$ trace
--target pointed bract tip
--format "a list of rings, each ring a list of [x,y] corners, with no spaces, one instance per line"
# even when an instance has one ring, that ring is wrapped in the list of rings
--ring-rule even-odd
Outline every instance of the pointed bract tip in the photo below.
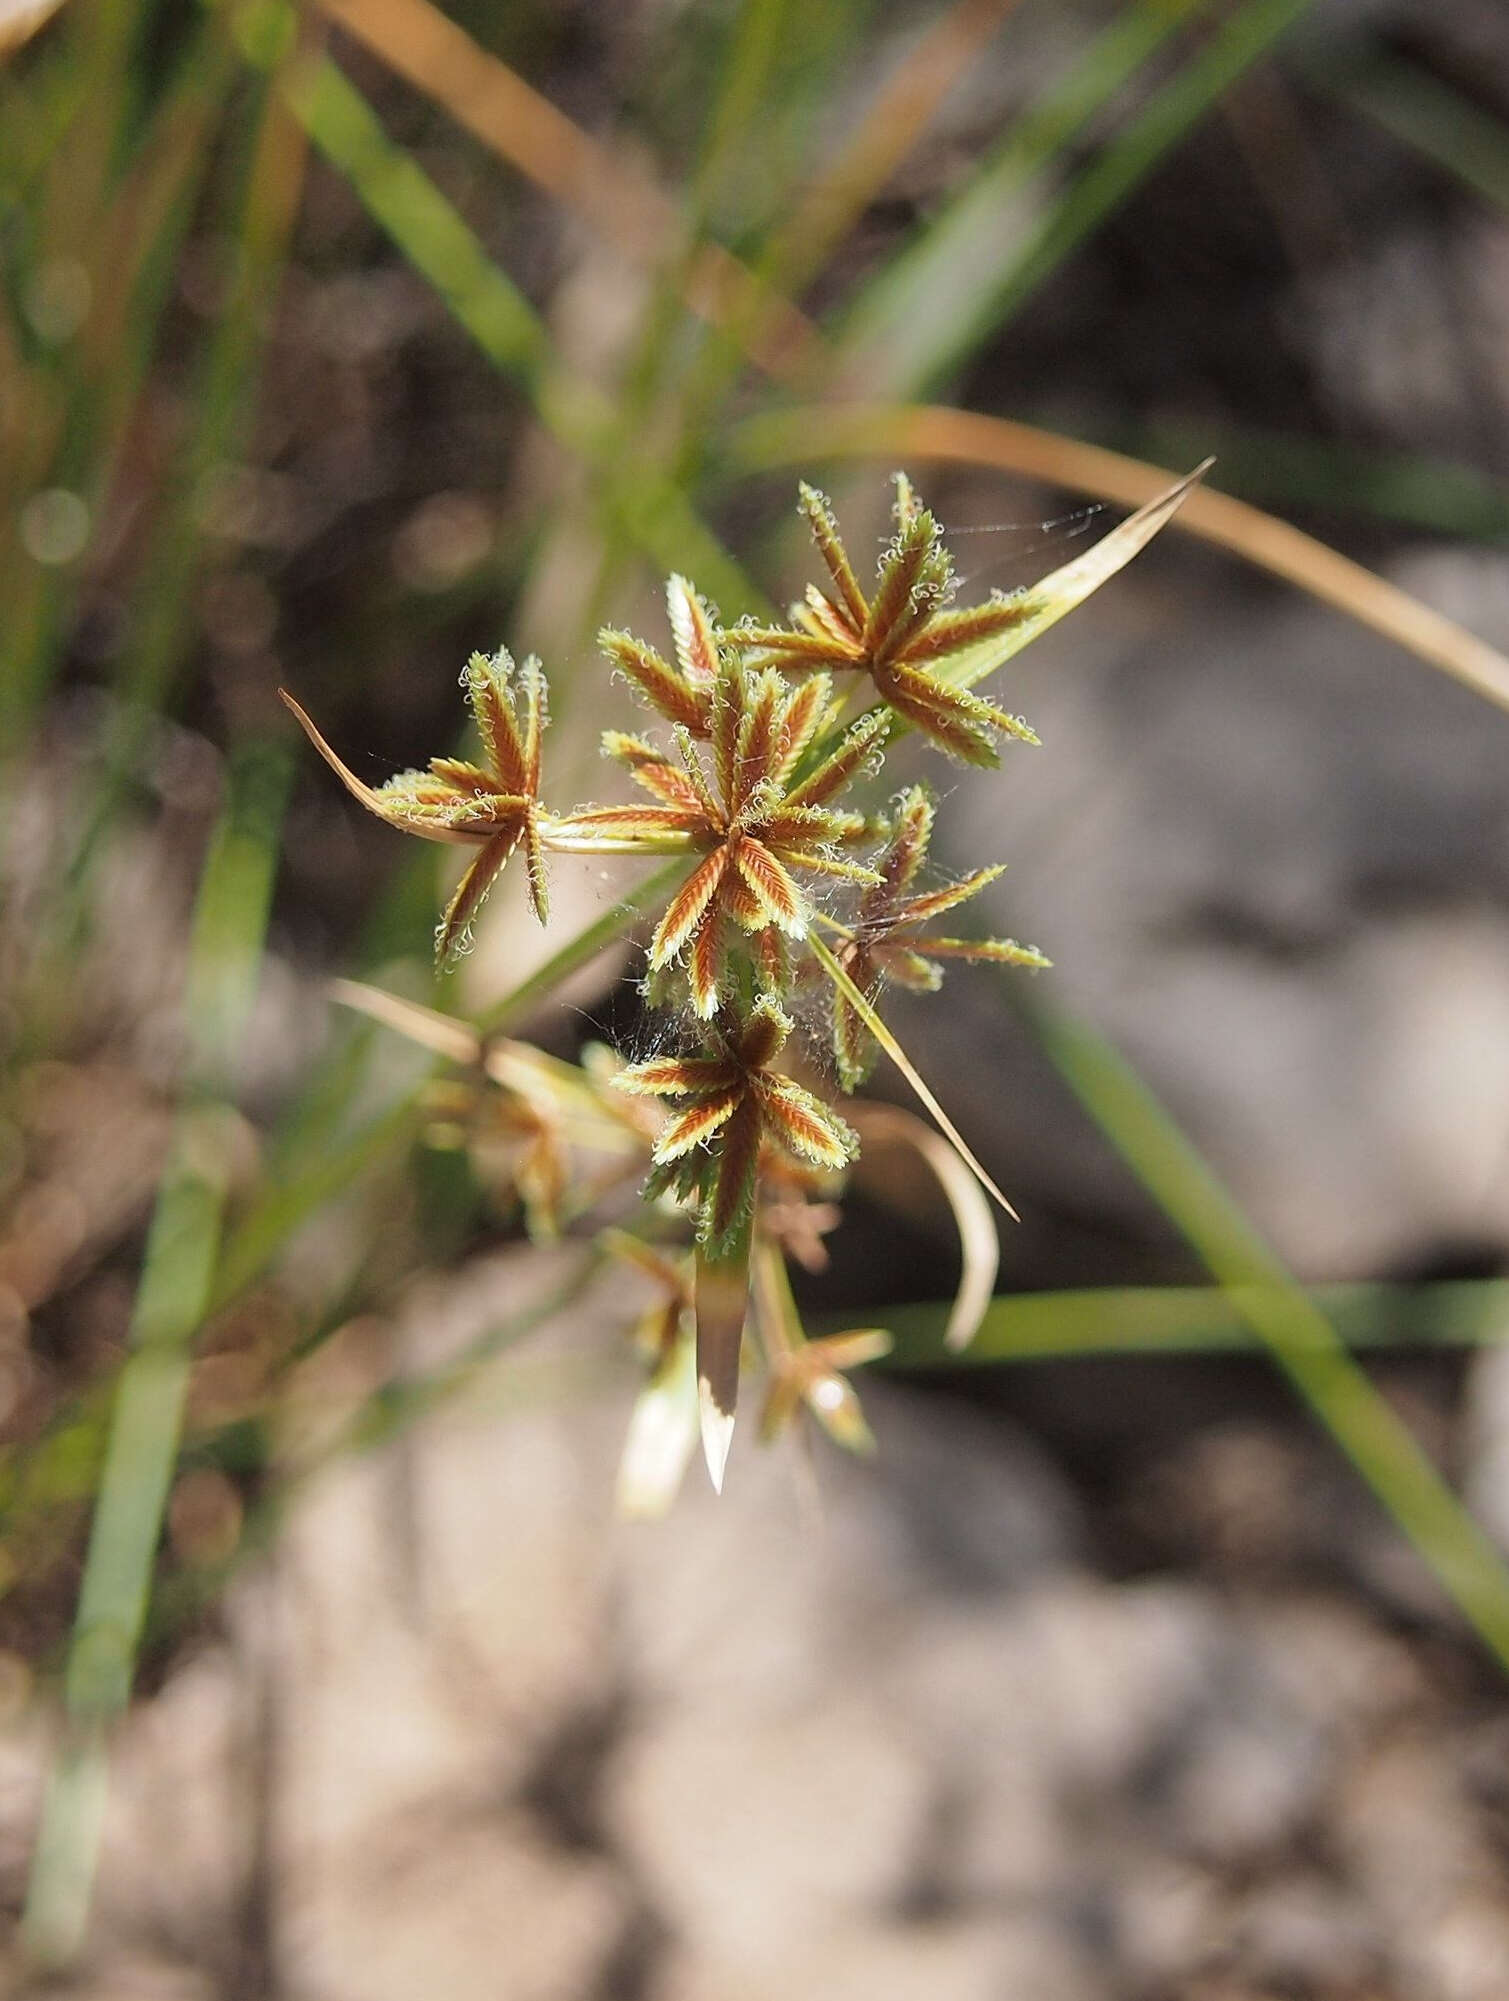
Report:
[[[698,1384],[701,1436],[706,1465],[715,1492],[721,1494],[735,1423],[734,1412],[721,1409],[707,1376],[699,1376]]]

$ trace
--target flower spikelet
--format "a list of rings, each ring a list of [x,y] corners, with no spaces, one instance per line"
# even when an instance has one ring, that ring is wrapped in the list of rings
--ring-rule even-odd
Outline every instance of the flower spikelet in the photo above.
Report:
[[[717,624],[716,615],[685,577],[672,575],[666,589],[667,612],[673,635],[676,663],[671,665],[654,647],[628,633],[607,627],[599,633],[599,645],[632,684],[638,696],[657,710],[667,721],[685,728],[695,737],[704,738],[709,734],[714,686],[718,677],[721,650],[729,643]]]
[[[670,1192],[700,1205],[699,1240],[716,1252],[732,1242],[748,1215],[753,1200],[762,1145],[770,1144],[789,1156],[830,1170],[844,1166],[857,1152],[857,1136],[834,1112],[773,1067],[791,1032],[791,1021],[772,998],[760,997],[743,1020],[726,1008],[717,1015],[704,1053],[695,1056],[658,1058],[630,1066],[615,1080],[619,1088],[640,1095],[683,1101],[656,1140],[650,1194]]]
[[[435,757],[426,769],[401,772],[376,789],[365,785],[333,751],[303,709],[284,691],[283,698],[314,745],[356,799],[388,824],[430,840],[475,846],[479,852],[464,873],[436,931],[437,958],[444,964],[463,950],[474,918],[494,879],[516,849],[523,844],[530,906],[542,924],[548,915],[540,789],[542,735],[547,722],[546,683],[539,661],[531,655],[518,668],[505,648],[492,655],[473,653],[461,678],[483,747],[481,764],[453,757]]]
[[[814,763],[809,755],[832,712],[826,676],[795,685],[774,668],[750,670],[734,651],[724,652],[709,700],[704,748],[688,724],[676,725],[674,758],[639,737],[615,730],[605,733],[604,752],[623,763],[653,804],[585,808],[553,824],[552,840],[581,851],[637,847],[643,851],[693,849],[702,855],[660,919],[648,952],[652,977],[679,960],[684,966],[693,1009],[704,1020],[711,1019],[733,985],[732,947],[743,939],[766,986],[783,985],[786,967],[780,940],[804,937],[810,912],[797,878],[803,874],[873,886],[876,872],[838,852],[868,832],[865,816],[835,806],[834,799],[871,761],[886,727],[881,714],[861,717]]]
[[[952,757],[969,764],[991,766],[998,762],[996,736],[1003,734],[1036,744],[1037,738],[1024,722],[945,679],[949,659],[1018,625],[1032,610],[1027,593],[995,594],[983,605],[947,610],[954,588],[951,563],[936,518],[920,504],[904,475],[896,475],[895,533],[881,560],[871,597],[861,589],[827,498],[807,484],[800,487],[800,504],[828,573],[828,588],[809,587],[804,603],[792,608],[793,629],[746,626],[739,631],[757,659],[777,662],[786,669],[855,670],[868,673],[881,700]]]
[[[887,979],[915,991],[933,991],[941,984],[944,958],[1044,968],[1052,963],[1037,949],[1009,939],[966,939],[922,934],[925,925],[973,897],[1004,872],[1000,865],[984,867],[935,890],[915,893],[912,887],[925,861],[933,827],[934,805],[921,786],[909,788],[897,801],[891,839],[876,863],[881,880],[864,892],[847,937],[836,955],[860,991],[872,992]],[[878,1051],[870,1032],[844,995],[836,989],[833,995],[833,1046],[840,1079],[846,1092],[854,1090],[872,1072]]]

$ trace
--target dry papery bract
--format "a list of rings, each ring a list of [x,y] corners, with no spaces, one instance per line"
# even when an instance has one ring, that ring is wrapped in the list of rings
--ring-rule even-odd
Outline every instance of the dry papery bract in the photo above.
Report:
[[[547,922],[549,853],[686,857],[648,944],[644,996],[671,1021],[670,1052],[627,1065],[602,1048],[570,1066],[373,991],[345,987],[341,995],[475,1071],[470,1093],[451,1083],[451,1142],[483,1146],[538,1236],[585,1218],[607,1188],[643,1177],[637,1228],[600,1231],[600,1248],[641,1270],[653,1296],[640,1326],[648,1379],[632,1424],[619,1492],[628,1513],[653,1514],[669,1504],[699,1433],[713,1483],[721,1488],[751,1318],[768,1375],[762,1432],[770,1436],[805,1408],[840,1445],[866,1450],[872,1441],[844,1369],[885,1352],[878,1328],[812,1342],[804,1335],[786,1276],[788,1259],[816,1260],[859,1135],[833,1108],[787,1073],[798,990],[817,982],[826,994],[833,1071],[846,1094],[864,1082],[883,1048],[905,1073],[942,1130],[923,1152],[936,1173],[941,1145],[958,1171],[940,1173],[970,1243],[979,1246],[979,1220],[958,1193],[966,1173],[1008,1210],[877,1012],[887,984],[933,992],[949,959],[1037,969],[1049,963],[1035,947],[935,928],[1000,875],[994,859],[951,881],[928,872],[936,802],[915,782],[877,809],[877,777],[898,734],[912,730],[954,763],[994,768],[1004,742],[1037,744],[1026,722],[972,692],[975,685],[1113,574],[1165,523],[1191,485],[1186,479],[1038,585],[961,608],[939,522],[897,473],[891,537],[869,586],[861,585],[826,497],[804,483],[799,498],[823,571],[782,625],[722,624],[691,581],[672,575],[666,589],[670,649],[611,628],[599,635],[604,656],[659,724],[653,735],[607,730],[602,746],[645,796],[640,803],[550,809],[541,797],[547,685],[539,660],[473,654],[461,679],[480,743],[477,761],[445,756],[370,788],[345,765],[291,695],[284,698],[321,754],[364,807],[400,830],[474,850],[436,932],[443,966],[462,953],[490,884],[520,850],[532,912]],[[981,1299],[977,1247],[969,1296]],[[956,1313],[950,1345],[970,1337]]]

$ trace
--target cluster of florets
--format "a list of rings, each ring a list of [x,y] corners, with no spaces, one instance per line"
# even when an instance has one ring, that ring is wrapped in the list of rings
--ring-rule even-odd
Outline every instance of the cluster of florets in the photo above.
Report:
[[[780,1067],[793,1025],[786,1004],[815,966],[829,982],[833,1060],[846,1093],[863,1082],[877,1059],[875,997],[888,979],[921,991],[936,987],[949,957],[1041,967],[1046,959],[1012,940],[934,936],[926,927],[994,880],[995,866],[934,888],[922,887],[934,807],[924,788],[913,784],[883,812],[852,803],[855,787],[874,778],[895,735],[910,727],[955,761],[993,766],[1001,737],[1037,742],[1029,727],[968,688],[1031,609],[1024,592],[952,610],[953,575],[937,522],[898,475],[893,532],[869,596],[861,589],[825,497],[804,485],[800,499],[827,574],[780,627],[743,623],[725,630],[689,581],[672,576],[666,593],[674,659],[623,631],[602,633],[603,651],[668,730],[668,742],[610,729],[602,745],[645,796],[643,802],[549,811],[539,796],[547,692],[538,660],[474,654],[462,679],[482,746],[479,762],[443,757],[371,789],[354,776],[291,701],[309,736],[357,799],[393,826],[475,850],[436,932],[442,962],[462,951],[486,891],[515,851],[522,848],[530,904],[545,921],[547,854],[686,855],[689,867],[649,939],[646,991],[656,1005],[681,1011],[687,1051],[623,1067],[615,1081],[624,1092],[666,1103],[647,1191],[695,1210],[698,1250],[695,1308],[705,1436],[718,1478],[732,1410],[759,1194],[786,1166],[833,1174],[854,1158],[858,1142],[848,1123]]]

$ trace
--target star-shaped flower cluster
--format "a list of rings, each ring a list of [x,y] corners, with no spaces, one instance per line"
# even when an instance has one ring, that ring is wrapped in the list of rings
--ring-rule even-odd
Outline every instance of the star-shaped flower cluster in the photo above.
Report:
[[[880,1352],[878,1329],[809,1343],[783,1277],[788,1256],[819,1257],[837,1177],[858,1151],[854,1132],[781,1066],[793,1023],[782,1003],[813,970],[832,988],[832,1042],[841,1086],[853,1091],[884,1047],[930,1110],[959,1173],[1009,1208],[873,1005],[886,983],[932,990],[949,958],[1044,967],[1043,955],[1010,939],[935,935],[928,926],[984,890],[1001,872],[987,865],[936,887],[921,886],[935,810],[926,791],[911,785],[884,814],[862,793],[903,725],[965,764],[995,765],[1003,736],[1037,742],[1029,727],[970,688],[1107,579],[1167,520],[1192,482],[1185,480],[1031,590],[953,609],[955,579],[937,520],[897,475],[893,534],[868,593],[860,584],[826,498],[804,485],[799,500],[827,574],[783,626],[743,622],[728,629],[683,576],[668,583],[669,653],[616,628],[599,635],[607,660],[667,730],[667,740],[611,728],[602,743],[645,798],[552,813],[540,795],[546,688],[538,661],[473,654],[462,679],[481,748],[475,758],[444,755],[373,788],[355,777],[291,697],[288,705],[351,794],[392,827],[474,850],[436,932],[442,964],[458,955],[489,887],[516,849],[523,852],[530,906],[545,921],[547,853],[680,857],[685,864],[648,941],[647,1000],[683,1015],[686,1053],[630,1064],[618,1072],[627,1163],[650,1159],[646,1198],[694,1212],[695,1246],[688,1261],[654,1253],[664,1291],[651,1378],[642,1397],[629,1491],[646,1505],[679,1476],[688,1396],[696,1391],[706,1459],[720,1482],[733,1422],[753,1270],[769,1375],[766,1428],[781,1429],[801,1406],[850,1446],[869,1440],[843,1368]],[[538,1080],[527,1064],[505,1076],[507,1171],[537,1230],[566,1229],[597,1202],[618,1172],[588,1182],[577,1168],[569,1094],[556,1074]],[[421,1038],[448,1052],[458,1025],[436,1015]],[[818,1202],[773,1199],[802,1175],[816,1182]],[[654,1229],[674,1234],[678,1219],[662,1212]],[[695,1384],[685,1351],[695,1322]]]
[[[445,964],[462,949],[487,891],[517,847],[524,845],[530,907],[542,925],[549,918],[540,807],[541,741],[547,721],[546,682],[538,659],[530,655],[517,670],[506,648],[490,656],[474,652],[461,678],[484,751],[482,765],[454,757],[435,757],[426,769],[401,772],[376,789],[365,785],[333,751],[300,705],[284,691],[283,698],[315,746],[349,790],[368,809],[392,826],[434,841],[477,846],[480,851],[463,874],[436,932],[437,957]]]
[[[747,941],[757,974],[768,991],[782,991],[789,969],[784,940],[803,938],[811,915],[798,875],[864,885],[878,884],[876,871],[840,853],[870,830],[864,814],[836,807],[833,799],[871,761],[887,724],[880,712],[860,718],[824,753],[819,741],[832,719],[831,686],[822,674],[794,686],[775,669],[751,670],[736,650],[724,651],[706,699],[707,763],[687,721],[675,721],[675,760],[638,735],[607,731],[603,745],[655,804],[583,809],[554,824],[553,840],[581,851],[698,851],[703,856],[672,900],[650,941],[649,968],[654,975],[684,956],[689,995],[697,1016],[709,1021],[733,986],[741,940]],[[621,635],[607,635],[617,659],[625,658]]]
[[[880,701],[951,756],[970,765],[994,766],[999,761],[996,738],[1003,733],[1033,744],[1039,741],[1026,723],[949,681],[943,672],[951,658],[1011,631],[1032,609],[1027,594],[995,594],[982,606],[947,610],[954,588],[952,566],[935,517],[920,505],[905,475],[896,475],[895,534],[881,560],[872,597],[862,592],[826,497],[805,483],[800,489],[801,506],[829,575],[829,590],[809,586],[804,603],[792,607],[793,629],[749,626],[741,634],[757,655],[791,671],[810,669],[856,670],[868,674]]]
[[[791,1033],[792,1021],[772,998],[763,995],[745,1014],[727,1008],[712,1022],[705,1055],[655,1058],[629,1066],[614,1079],[619,1088],[634,1094],[687,1101],[663,1129],[653,1147],[654,1170],[646,1191],[652,1196],[668,1192],[699,1207],[701,1240],[715,1255],[729,1251],[750,1216],[762,1146],[769,1144],[790,1155],[827,1169],[842,1169],[857,1151],[857,1137],[843,1120],[774,1066]]]

